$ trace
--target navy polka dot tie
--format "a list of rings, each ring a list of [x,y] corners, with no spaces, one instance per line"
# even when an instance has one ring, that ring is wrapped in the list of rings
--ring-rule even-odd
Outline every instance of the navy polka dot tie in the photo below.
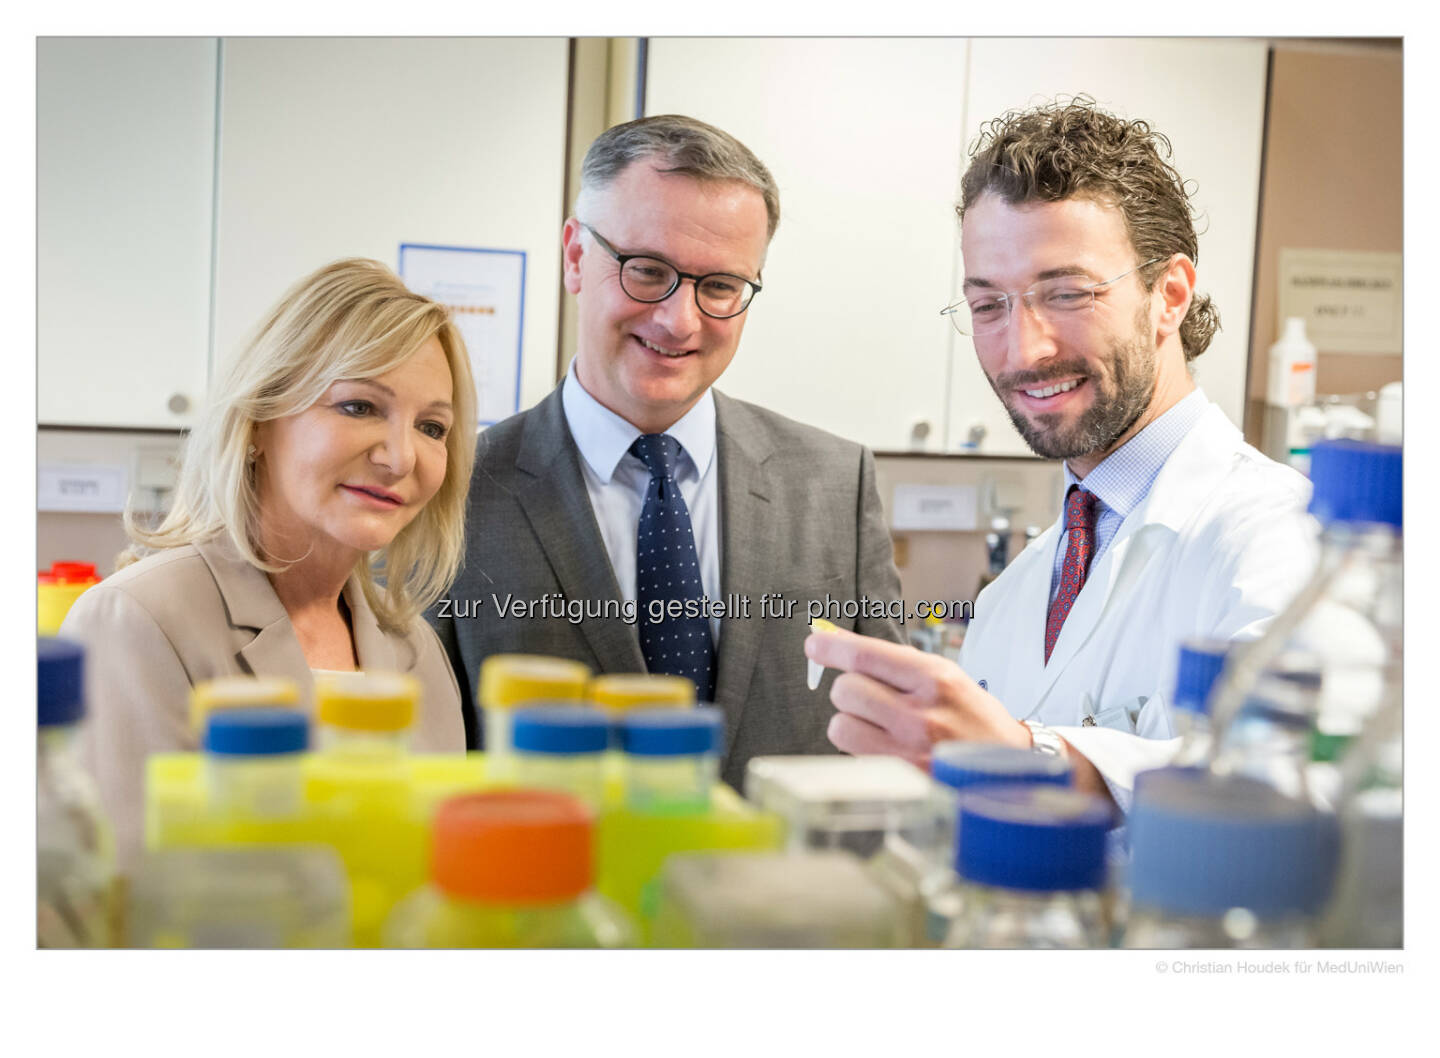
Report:
[[[666,616],[657,622],[650,619],[652,602],[656,611],[672,601],[700,600],[704,593],[691,519],[674,474],[681,445],[667,434],[649,434],[638,437],[629,449],[651,472],[639,521],[637,540],[637,585],[638,621],[642,651],[650,673],[682,676],[693,680],[699,701],[713,701],[713,648],[708,617]]]

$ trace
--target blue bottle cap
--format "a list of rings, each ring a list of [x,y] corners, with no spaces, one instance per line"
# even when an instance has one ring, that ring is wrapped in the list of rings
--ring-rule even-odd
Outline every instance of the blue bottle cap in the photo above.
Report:
[[[1137,785],[1128,821],[1131,856],[1129,882],[1133,904],[1176,915],[1217,916],[1239,907],[1261,916],[1317,913],[1328,899],[1336,865],[1339,838],[1334,821],[1304,802],[1288,797],[1264,783],[1237,776],[1216,777],[1202,770],[1169,768],[1148,772]]]
[[[1044,785],[986,787],[960,795],[956,873],[975,884],[1038,892],[1049,892],[1100,889],[1105,883],[1107,834],[1114,821],[1112,810],[1100,799],[1077,791]]]
[[[1313,490],[1309,510],[1324,524],[1340,522],[1389,525],[1398,528],[1403,527],[1402,506],[1403,448],[1397,446],[1341,439],[1318,442],[1312,449],[1310,471]]]
[[[207,752],[229,756],[264,756],[304,752],[308,744],[308,718],[301,711],[273,708],[219,710],[209,715],[204,744]]]
[[[38,726],[59,726],[77,723],[84,716],[84,647],[75,641],[52,637],[39,637],[37,645],[38,665],[37,688]]]
[[[719,753],[723,742],[724,720],[720,710],[712,706],[698,706],[690,709],[668,708],[629,711],[621,717],[618,731],[620,748],[626,754],[645,756],[684,756]]]
[[[593,708],[556,705],[524,708],[512,713],[512,746],[517,751],[559,755],[601,753],[608,748],[610,741],[610,723],[608,718]]]
[[[1070,785],[1072,770],[1069,762],[1060,757],[1007,746],[955,741],[937,744],[932,752],[931,769],[935,780],[958,791],[980,785],[1041,783],[1063,786]]]
[[[1223,668],[1230,643],[1223,640],[1197,639],[1187,641],[1180,646],[1172,704],[1175,708],[1208,716],[1210,691]]]

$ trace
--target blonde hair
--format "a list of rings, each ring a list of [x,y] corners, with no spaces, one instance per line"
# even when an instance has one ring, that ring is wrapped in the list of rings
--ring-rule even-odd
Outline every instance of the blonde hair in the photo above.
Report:
[[[122,566],[150,551],[172,548],[225,533],[247,562],[270,573],[286,568],[262,554],[257,542],[259,509],[254,462],[249,458],[256,425],[302,412],[315,404],[335,381],[376,377],[398,367],[433,336],[442,345],[452,377],[454,422],[446,436],[447,462],[444,480],[433,498],[388,546],[361,559],[356,568],[366,598],[384,629],[397,634],[447,590],[463,561],[465,510],[476,440],[476,398],[463,339],[443,305],[408,290],[393,272],[377,261],[352,257],[329,264],[296,283],[279,302],[213,391],[205,413],[189,436],[173,506],[155,529],[141,527],[127,509],[124,527],[135,542],[117,561]]]

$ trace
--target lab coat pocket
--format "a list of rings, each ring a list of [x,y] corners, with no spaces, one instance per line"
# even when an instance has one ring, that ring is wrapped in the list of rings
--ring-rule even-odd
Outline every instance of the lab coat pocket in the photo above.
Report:
[[[1136,698],[1128,701],[1106,705],[1093,713],[1094,726],[1110,728],[1132,734],[1136,732],[1136,722],[1143,704],[1143,699]]]

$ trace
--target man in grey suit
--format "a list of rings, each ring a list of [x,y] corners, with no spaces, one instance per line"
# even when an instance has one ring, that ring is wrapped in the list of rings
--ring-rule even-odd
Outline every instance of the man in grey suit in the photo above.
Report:
[[[588,149],[577,204],[563,231],[564,283],[579,307],[576,355],[565,380],[539,404],[481,433],[467,521],[468,561],[446,600],[431,614],[463,688],[469,745],[479,744],[474,694],[481,661],[495,652],[525,652],[569,657],[604,673],[663,672],[687,676],[725,712],[727,751],[721,776],[739,787],[749,758],[763,754],[835,752],[827,739],[829,681],[809,690],[803,648],[813,599],[842,627],[898,641],[901,628],[880,609],[898,603],[899,583],[868,449],[721,394],[711,386],[733,359],[779,216],[778,190],[766,167],[734,137],[694,119],[671,115],[636,120],[608,130]]]

